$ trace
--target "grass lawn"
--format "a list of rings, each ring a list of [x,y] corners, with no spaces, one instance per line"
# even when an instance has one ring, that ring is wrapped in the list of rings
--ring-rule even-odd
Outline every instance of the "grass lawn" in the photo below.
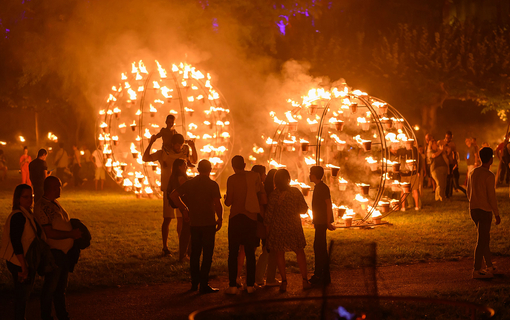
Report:
[[[188,264],[179,264],[174,257],[162,257],[161,252],[161,239],[160,230],[162,219],[162,200],[136,199],[131,195],[118,191],[99,192],[66,188],[59,200],[72,217],[81,219],[89,228],[93,237],[91,247],[83,251],[78,265],[70,283],[70,290],[108,286],[157,283],[188,279]],[[435,203],[430,189],[425,189],[423,198],[424,208],[420,211],[395,212],[385,219],[393,225],[364,230],[356,229],[339,229],[328,233],[329,239],[336,241],[332,256],[332,269],[360,267],[366,263],[363,257],[369,255],[369,243],[377,243],[377,265],[403,264],[439,260],[453,260],[466,257],[471,257],[476,239],[476,232],[468,212],[468,203],[462,193],[455,193],[452,201]],[[491,246],[494,256],[510,256],[510,244],[507,240],[510,221],[504,213],[509,212],[509,201],[507,188],[499,188],[498,192],[499,206],[503,216],[501,225],[493,227]],[[227,228],[225,224],[216,237],[216,245],[211,276],[227,275]],[[2,225],[10,212],[13,188],[18,177],[10,173],[13,184],[0,186],[0,221]],[[313,228],[307,227],[304,232],[308,243],[306,250],[309,270],[313,270]],[[178,252],[174,219],[171,224],[169,243],[171,251]],[[11,283],[11,278],[4,263],[0,263],[0,283]],[[298,272],[294,255],[289,253],[289,270]]]

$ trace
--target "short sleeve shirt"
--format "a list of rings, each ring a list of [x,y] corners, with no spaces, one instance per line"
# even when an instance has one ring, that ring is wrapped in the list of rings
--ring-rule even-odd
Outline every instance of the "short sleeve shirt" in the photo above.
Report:
[[[327,224],[327,213],[328,215],[326,200],[331,199],[330,190],[328,186],[322,181],[320,183],[316,184],[313,193],[312,202],[313,224]],[[333,222],[332,216],[330,222]]]
[[[258,197],[260,193],[266,193],[260,179],[260,176],[257,172],[245,171],[244,172],[235,174],[229,177],[227,181],[227,197],[232,197],[232,202],[229,219],[238,214],[244,214],[253,220],[257,220],[257,215],[260,211],[260,207]]]
[[[153,159],[160,162],[161,168],[161,190],[166,191],[167,186],[168,186],[172,170],[173,163],[176,159],[180,159],[189,160],[189,148],[183,147],[181,152],[177,153],[173,150],[159,150],[152,155]]]
[[[51,201],[43,197],[35,204],[34,211],[34,216],[37,222],[42,226],[51,226],[53,229],[63,231],[72,231],[72,227],[68,213],[64,210],[56,200]],[[49,239],[48,237],[46,241],[50,248],[60,250],[66,253],[73,247],[74,241],[72,238],[60,239]]]
[[[99,168],[103,167],[103,154],[101,150],[97,150],[97,149],[93,151],[92,156],[94,158],[94,162],[96,167]]]
[[[218,184],[216,182],[205,176],[198,175],[192,179],[187,181],[178,188],[177,191],[181,196],[185,196],[190,216],[190,226],[211,226],[216,224],[214,205],[214,199],[221,199],[221,196]]]
[[[30,179],[33,185],[38,186],[38,185],[42,186],[46,177],[44,171],[48,169],[46,161],[42,160],[43,159],[36,158],[36,159],[29,163],[29,171]]]

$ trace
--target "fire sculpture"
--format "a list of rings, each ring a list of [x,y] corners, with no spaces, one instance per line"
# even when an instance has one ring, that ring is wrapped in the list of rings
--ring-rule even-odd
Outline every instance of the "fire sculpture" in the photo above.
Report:
[[[342,88],[332,88],[328,90],[321,88],[312,89],[298,102],[289,100],[291,107],[285,112],[270,114],[277,127],[273,137],[266,140],[269,165],[273,168],[287,167],[295,179],[294,185],[301,187],[305,196],[309,193],[308,176],[309,168],[314,165],[324,166],[331,191],[336,224],[351,226],[381,223],[381,219],[400,208],[411,191],[412,184],[417,183],[418,154],[415,135],[413,129],[398,111],[386,102],[358,90],[352,90],[346,85]],[[256,145],[253,150],[256,158],[262,151]]]
[[[160,181],[161,169],[159,163],[143,163],[142,156],[151,136],[158,133],[165,124],[166,115],[173,114],[176,118],[174,128],[188,140],[194,139],[199,159],[209,159],[213,165],[212,176],[220,174],[228,161],[233,144],[231,115],[227,104],[218,91],[212,87],[210,74],[204,74],[187,63],[174,64],[168,71],[156,60],[151,71],[142,61],[131,65],[131,72],[122,73],[116,86],[112,87],[104,108],[99,111],[98,128],[98,148],[103,152],[105,167],[110,176],[127,191],[134,191],[138,197],[161,196]],[[162,148],[162,140],[158,139],[154,145],[155,150]],[[194,169],[188,169],[188,174],[195,175]]]

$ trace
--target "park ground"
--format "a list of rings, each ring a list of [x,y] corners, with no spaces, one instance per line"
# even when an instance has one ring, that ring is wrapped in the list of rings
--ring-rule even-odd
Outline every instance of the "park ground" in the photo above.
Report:
[[[261,288],[253,296],[242,292],[236,296],[227,296],[222,292],[206,295],[188,292],[189,287],[187,265],[178,263],[174,257],[163,257],[160,253],[160,200],[136,199],[110,186],[102,193],[94,190],[90,183],[79,189],[68,187],[63,190],[61,202],[71,214],[85,222],[92,232],[93,240],[91,247],[83,251],[76,271],[69,279],[68,306],[73,319],[186,319],[189,314],[198,309],[251,301],[323,295],[321,290],[302,291],[294,254],[287,254],[289,278],[288,293],[280,294],[277,288]],[[503,222],[492,230],[491,246],[495,261],[502,274],[489,281],[471,280],[472,253],[476,239],[476,232],[467,212],[467,201],[461,193],[454,194],[453,200],[439,204],[433,202],[431,190],[425,189],[422,210],[395,213],[386,218],[391,225],[368,229],[337,230],[329,234],[329,239],[335,242],[331,253],[333,282],[326,290],[327,295],[367,295],[423,297],[445,299],[486,305],[495,309],[497,319],[510,319],[510,247],[507,239],[510,221],[505,218],[509,205],[507,188],[498,188],[498,197]],[[224,290],[227,286],[227,249],[226,226],[218,233],[210,284]],[[3,262],[0,268],[0,318],[9,319],[12,314],[11,280]],[[10,211],[12,191],[19,177],[10,171],[9,180],[0,186],[0,221],[4,221]],[[38,293],[43,280],[37,279],[26,319],[39,319]],[[306,227],[308,269],[313,271],[313,229]],[[435,305],[431,305],[426,319],[440,318],[440,311],[434,313]],[[170,248],[176,253],[177,244],[171,232]],[[376,257],[370,250],[372,242],[377,244]],[[464,318],[464,313],[459,311],[458,318]],[[372,263],[375,256],[376,268]],[[172,221],[171,230],[176,227]]]

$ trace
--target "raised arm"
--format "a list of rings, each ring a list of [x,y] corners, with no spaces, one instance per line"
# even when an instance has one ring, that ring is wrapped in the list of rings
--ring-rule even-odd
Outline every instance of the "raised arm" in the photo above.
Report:
[[[153,144],[156,140],[157,139],[156,135],[152,135],[149,141],[149,143],[143,154],[142,159],[144,162],[148,162],[158,160],[154,158],[154,154],[156,153],[151,154],[150,152]]]

